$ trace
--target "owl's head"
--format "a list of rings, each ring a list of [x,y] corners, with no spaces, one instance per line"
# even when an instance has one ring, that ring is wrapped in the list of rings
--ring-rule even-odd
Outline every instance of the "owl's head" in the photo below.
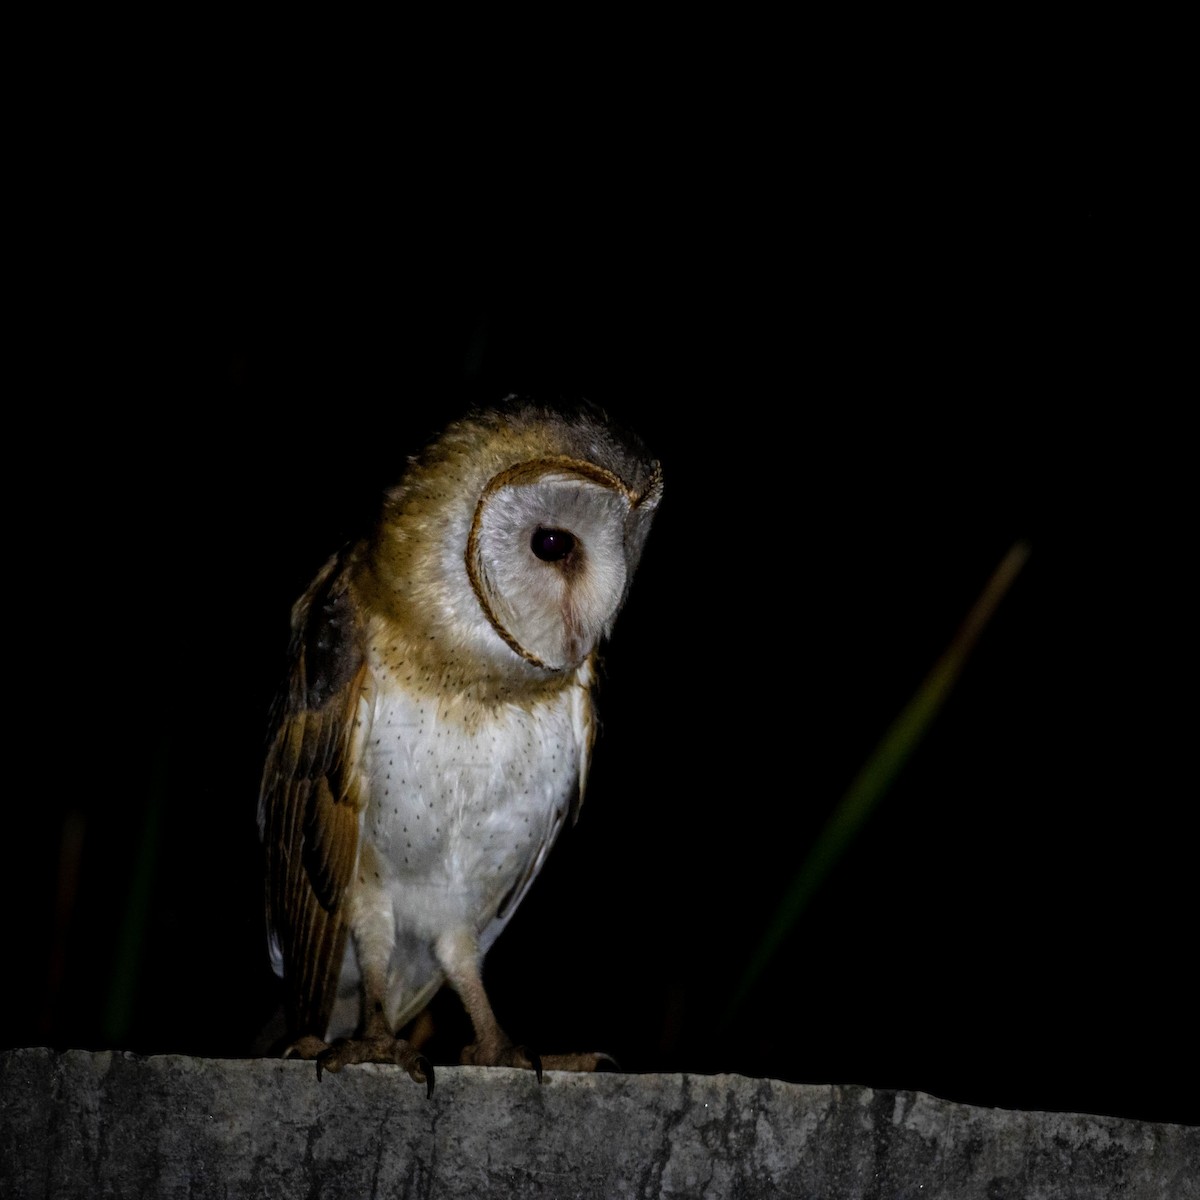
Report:
[[[578,667],[609,634],[625,599],[662,492],[662,469],[634,436],[618,430],[594,410],[555,411],[510,399],[504,406],[476,413],[453,425],[412,464],[404,482],[389,495],[389,522],[412,559],[421,594],[412,596],[441,631],[491,660],[517,658],[539,672],[561,672]]]

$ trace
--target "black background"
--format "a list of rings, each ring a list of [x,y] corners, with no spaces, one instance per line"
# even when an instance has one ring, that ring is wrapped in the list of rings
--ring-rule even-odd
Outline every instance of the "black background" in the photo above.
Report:
[[[1136,124],[1084,94],[1017,121],[1003,104],[961,104],[943,94],[925,104],[850,106],[845,95],[789,120],[715,105],[683,124],[662,113],[628,138],[598,114],[550,131],[482,122],[436,159],[406,135],[373,157],[324,130],[317,146],[264,124],[230,144],[189,123],[180,149],[151,136],[115,149],[94,129],[77,144],[79,192],[56,207],[28,296],[36,369],[22,389],[10,636],[21,670],[9,696],[25,778],[13,805],[37,830],[10,845],[16,934],[6,1043],[247,1055],[276,1001],[265,951],[254,815],[267,708],[283,668],[289,605],[421,442],[469,401],[516,392],[589,396],[638,430],[663,461],[667,490],[634,589],[605,658],[601,731],[587,803],[486,965],[495,1008],[510,1034],[545,1051],[606,1049],[629,1071],[697,1071],[917,1089],[971,1103],[1195,1121],[1195,880],[1184,818],[1195,798],[1179,685],[1190,690],[1177,603],[1180,417],[1161,407],[1146,324],[1159,242],[1137,199]],[[932,728],[740,1007],[728,1009],[757,944],[829,812],[946,645],[1001,558],[1019,538],[1033,551]],[[442,1062],[468,1037],[446,1000],[435,1007]]]

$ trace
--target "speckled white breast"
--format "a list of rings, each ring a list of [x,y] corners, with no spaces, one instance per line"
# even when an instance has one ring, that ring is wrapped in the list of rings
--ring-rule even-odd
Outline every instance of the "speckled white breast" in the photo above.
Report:
[[[531,711],[512,705],[498,707],[488,721],[467,722],[452,704],[412,698],[401,692],[380,693],[363,764],[370,781],[371,800],[364,817],[363,837],[376,848],[382,886],[393,894],[398,925],[431,939],[455,924],[466,924],[481,932],[497,906],[560,825],[576,788],[580,751],[569,689]]]

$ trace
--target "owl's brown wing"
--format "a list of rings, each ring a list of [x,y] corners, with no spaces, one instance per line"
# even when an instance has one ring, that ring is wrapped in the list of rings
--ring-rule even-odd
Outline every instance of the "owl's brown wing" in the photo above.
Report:
[[[260,793],[258,819],[265,854],[267,927],[273,967],[282,976],[290,1037],[324,1036],[334,1001],[347,936],[346,891],[356,869],[362,811],[367,799],[358,764],[370,720],[372,686],[351,594],[346,557],[340,554],[329,561],[293,609],[289,678],[277,701]]]

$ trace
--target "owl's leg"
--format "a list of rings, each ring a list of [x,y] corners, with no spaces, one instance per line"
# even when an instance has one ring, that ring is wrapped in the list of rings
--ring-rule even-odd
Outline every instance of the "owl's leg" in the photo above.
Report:
[[[471,1021],[476,1041],[462,1050],[461,1063],[468,1065],[503,1065],[535,1070],[540,1083],[542,1075],[542,1062],[538,1055],[523,1047],[514,1046],[499,1024],[486,994],[482,979],[482,959],[476,938],[467,929],[458,929],[443,935],[435,944],[435,953],[451,985],[458,994]]]
[[[434,1088],[434,1070],[428,1059],[407,1041],[397,1037],[386,1015],[387,971],[395,935],[395,921],[390,901],[370,904],[358,893],[351,904],[351,933],[361,973],[362,1003],[362,1019],[358,1036],[351,1038],[340,1038],[316,1055],[318,1079],[324,1069],[334,1072],[349,1064],[367,1062],[393,1063],[406,1069],[412,1078],[427,1085],[427,1095],[431,1096]]]
[[[540,1083],[543,1069],[575,1071],[591,1071],[615,1067],[615,1062],[605,1054],[584,1054],[540,1056],[526,1046],[515,1046],[498,1023],[482,982],[482,959],[476,939],[466,930],[457,930],[438,939],[435,951],[448,980],[459,996],[471,1020],[476,1040],[462,1051],[461,1062],[468,1065],[503,1065],[535,1070]]]

